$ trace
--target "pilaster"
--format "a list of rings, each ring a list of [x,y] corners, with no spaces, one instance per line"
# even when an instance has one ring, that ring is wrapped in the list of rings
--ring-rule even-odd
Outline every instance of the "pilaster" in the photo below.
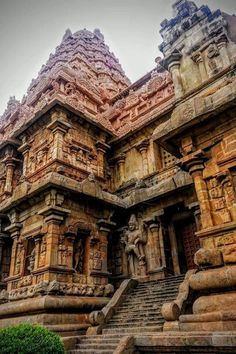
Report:
[[[95,145],[97,150],[98,155],[97,156],[97,160],[98,176],[103,177],[104,177],[104,157],[107,152],[110,148],[110,146],[104,142],[102,141],[97,141]]]
[[[148,175],[149,171],[148,157],[147,154],[148,149],[149,145],[149,141],[146,139],[145,138],[137,147],[138,151],[141,153],[142,159],[143,175]]]
[[[103,219],[99,219],[97,223],[99,234],[99,248],[101,255],[101,271],[93,271],[92,270],[91,275],[102,277],[103,277],[106,284],[108,281],[108,275],[109,275],[107,267],[108,253],[108,237],[111,231],[115,226],[116,224],[113,222],[109,220]]]
[[[201,53],[199,52],[195,53],[194,53],[191,58],[192,58],[192,59],[198,66],[201,78],[202,83],[203,82],[207,80],[208,78],[208,77],[204,61]]]
[[[177,52],[173,52],[166,60],[168,68],[171,74],[174,86],[174,88],[176,99],[177,99],[181,98],[184,94],[184,91],[183,84],[180,72],[180,61],[182,56],[181,53]]]
[[[208,192],[207,186],[205,181],[203,177],[204,164],[205,158],[203,152],[199,150],[195,152],[188,155],[181,159],[180,164],[186,168],[189,172],[193,179],[198,200],[201,212],[201,223],[203,229],[213,226],[213,222],[211,213],[211,209]]]
[[[66,120],[66,114],[63,112],[53,112],[51,116],[51,120],[52,120],[47,126],[48,129],[52,131],[53,135],[53,152],[52,156],[54,160],[55,159],[63,160],[63,151],[64,137],[65,135],[72,126]]]

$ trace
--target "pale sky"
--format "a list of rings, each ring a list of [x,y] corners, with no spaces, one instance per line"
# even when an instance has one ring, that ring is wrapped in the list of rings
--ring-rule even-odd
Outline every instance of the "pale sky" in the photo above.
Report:
[[[158,45],[162,42],[159,34],[160,24],[163,19],[172,17],[172,5],[175,0],[0,0],[0,116],[5,109],[9,96],[16,96],[17,99],[21,99],[30,83],[32,78],[35,78],[42,65],[46,62],[50,54],[60,42],[66,29],[70,28],[72,32],[85,28],[92,31],[98,27],[103,34],[106,42],[117,57],[130,80],[134,82],[154,67],[155,57],[160,56]],[[197,5],[207,4],[212,9],[219,9],[230,14],[236,13],[236,0],[195,0]]]

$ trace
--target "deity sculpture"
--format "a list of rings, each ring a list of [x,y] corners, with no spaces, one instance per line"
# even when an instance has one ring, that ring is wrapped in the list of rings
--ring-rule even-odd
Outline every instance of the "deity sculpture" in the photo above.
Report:
[[[83,273],[83,268],[84,250],[84,246],[83,241],[82,239],[78,239],[80,240],[76,243],[74,251],[74,267],[75,271],[76,271],[81,274]]]
[[[146,242],[146,236],[144,231],[139,228],[136,216],[132,214],[128,223],[128,229],[124,230],[122,238],[121,237],[121,242],[125,244],[125,252],[128,256],[128,260],[130,271],[132,276],[136,276],[139,275],[139,268],[143,268],[147,262],[145,260],[144,245]]]
[[[30,252],[29,261],[29,266],[27,268],[30,273],[32,273],[33,269],[34,271],[35,263],[35,249],[34,247],[31,253]]]

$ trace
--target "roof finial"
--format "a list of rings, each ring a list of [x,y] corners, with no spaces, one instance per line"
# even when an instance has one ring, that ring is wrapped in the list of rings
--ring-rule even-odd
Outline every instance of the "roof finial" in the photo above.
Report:
[[[72,36],[72,33],[70,29],[67,29],[65,32],[65,33],[62,40],[63,41],[67,40],[68,38]]]

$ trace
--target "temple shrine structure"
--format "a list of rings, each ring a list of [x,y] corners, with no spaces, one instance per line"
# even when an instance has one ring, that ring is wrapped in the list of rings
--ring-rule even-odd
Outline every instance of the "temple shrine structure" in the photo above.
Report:
[[[62,335],[67,348],[76,353],[185,353],[188,347],[188,353],[235,353],[236,347],[236,88],[236,17],[219,11],[212,11],[205,5],[198,7],[193,1],[179,0],[173,4],[173,18],[162,22],[160,31],[163,41],[159,47],[164,57],[156,59],[153,69],[133,84],[126,76],[118,60],[105,43],[103,35],[97,28],[92,32],[85,29],[74,33],[67,29],[60,44],[33,80],[21,102],[11,97],[4,113],[0,118],[0,327],[22,323],[39,323]]]

